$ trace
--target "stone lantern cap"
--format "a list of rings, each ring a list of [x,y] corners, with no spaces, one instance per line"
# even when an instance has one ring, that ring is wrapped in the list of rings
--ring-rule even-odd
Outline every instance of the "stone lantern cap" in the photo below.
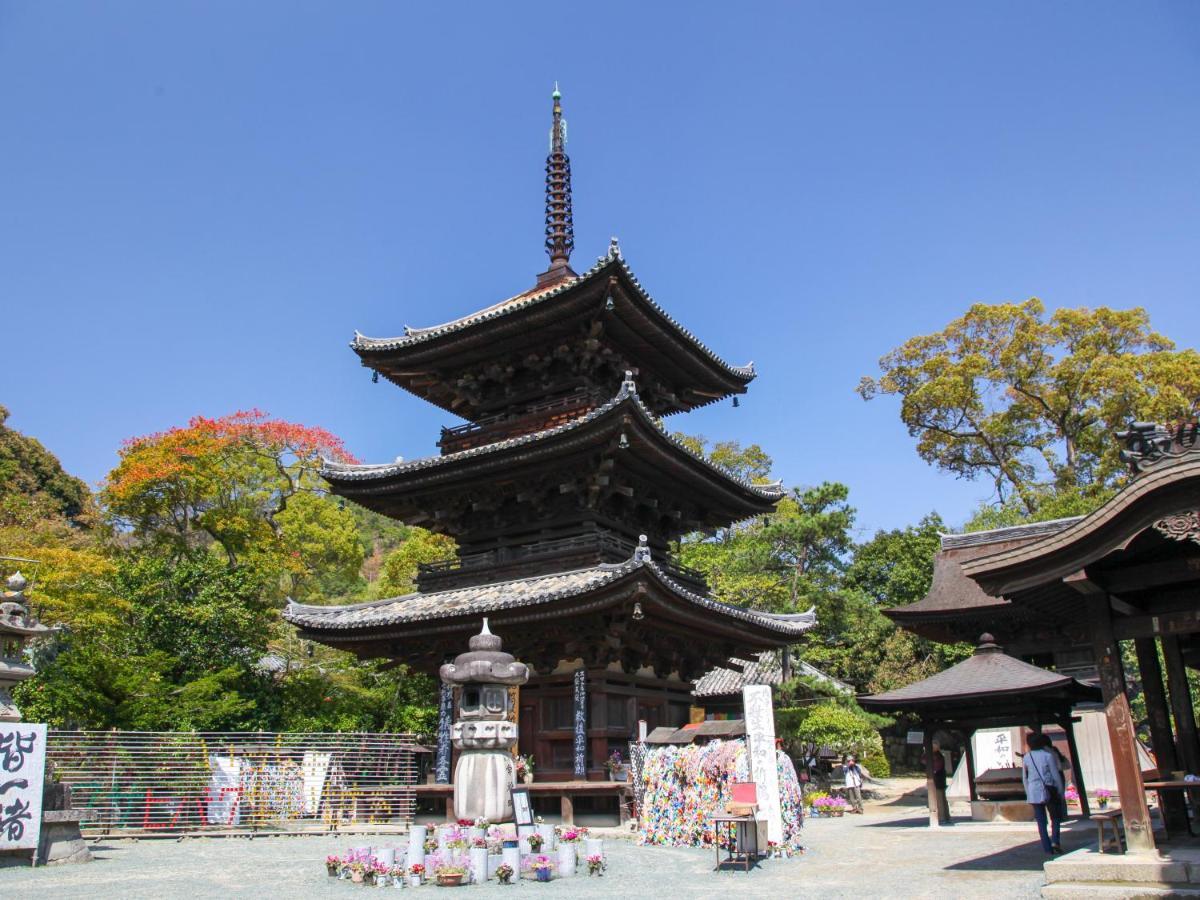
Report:
[[[486,683],[512,685],[524,684],[528,679],[529,673],[526,664],[516,661],[513,655],[502,651],[502,642],[500,637],[490,632],[487,618],[484,618],[481,632],[469,639],[469,651],[459,655],[453,662],[442,665],[440,671],[441,681],[452,684]]]

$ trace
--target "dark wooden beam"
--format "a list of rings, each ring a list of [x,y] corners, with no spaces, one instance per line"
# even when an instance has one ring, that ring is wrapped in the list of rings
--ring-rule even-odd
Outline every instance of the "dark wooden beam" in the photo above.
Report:
[[[1200,632],[1200,609],[1192,609],[1154,615],[1147,614],[1113,621],[1114,636],[1119,640],[1134,639],[1140,637],[1149,637],[1186,634]]]
[[[1114,766],[1124,819],[1127,842],[1130,852],[1154,853],[1156,847],[1138,760],[1135,728],[1128,702],[1119,644],[1114,634],[1111,610],[1106,596],[1096,595],[1088,598],[1089,616],[1097,664],[1104,700]]]
[[[1200,772],[1200,744],[1190,690],[1178,638],[1174,635],[1165,635],[1160,638],[1166,670],[1169,695],[1179,743],[1179,755],[1187,772]]]
[[[1104,580],[1109,591],[1119,594],[1193,582],[1200,582],[1200,557],[1179,557],[1147,563],[1126,566],[1105,575]]]
[[[1134,641],[1151,735],[1152,746],[1160,777],[1167,778],[1178,766],[1161,666],[1159,660],[1157,642],[1152,638],[1139,638]],[[1179,792],[1170,791],[1162,794],[1166,808],[1162,811],[1168,832],[1178,833],[1188,824],[1184,796]]]

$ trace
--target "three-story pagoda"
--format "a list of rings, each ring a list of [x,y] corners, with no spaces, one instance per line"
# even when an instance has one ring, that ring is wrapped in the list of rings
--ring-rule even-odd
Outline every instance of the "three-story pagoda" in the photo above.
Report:
[[[442,430],[437,457],[377,465],[324,464],[323,474],[333,492],[386,516],[451,536],[458,544],[457,558],[420,567],[416,593],[347,607],[290,604],[285,614],[305,638],[370,657],[386,657],[431,673],[461,650],[485,614],[507,647],[535,673],[520,691],[520,751],[536,755],[540,779],[600,778],[610,749],[622,749],[642,718],[651,728],[688,722],[692,680],[731,659],[792,644],[814,622],[811,613],[783,617],[734,607],[712,600],[702,574],[672,563],[667,548],[683,534],[714,529],[770,511],[782,494],[779,486],[750,484],[694,453],[667,434],[661,419],[745,392],[754,368],[730,366],[669,315],[640,285],[613,239],[607,253],[581,275],[570,268],[573,239],[570,172],[560,98],[556,89],[546,179],[546,248],[551,263],[529,290],[455,321],[385,339],[356,335],[350,347],[379,376],[467,421]]]

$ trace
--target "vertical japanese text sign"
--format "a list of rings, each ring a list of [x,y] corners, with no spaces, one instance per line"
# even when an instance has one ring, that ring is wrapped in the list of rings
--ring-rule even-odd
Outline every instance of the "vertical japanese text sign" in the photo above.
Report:
[[[743,688],[743,698],[750,767],[750,777],[757,787],[757,801],[762,817],[766,819],[768,840],[781,844],[783,839],[783,830],[779,798],[779,788],[771,689],[768,685],[748,685]]]
[[[587,754],[587,728],[586,719],[587,713],[586,670],[582,668],[576,670],[574,677],[574,762],[573,773],[576,778],[582,779],[586,778],[587,770],[586,758]]]
[[[0,850],[37,849],[40,833],[46,749],[46,724],[0,723]]]

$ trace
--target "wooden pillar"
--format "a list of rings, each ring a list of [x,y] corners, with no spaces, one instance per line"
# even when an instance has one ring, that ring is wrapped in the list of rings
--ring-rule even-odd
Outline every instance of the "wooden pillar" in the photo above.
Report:
[[[1155,843],[1137,755],[1135,730],[1128,702],[1119,644],[1113,633],[1111,610],[1107,594],[1096,594],[1088,597],[1090,626],[1103,696],[1115,770],[1129,853],[1155,853]]]
[[[1171,708],[1174,716],[1181,760],[1185,769],[1190,773],[1200,773],[1200,744],[1188,681],[1179,644],[1179,638],[1175,635],[1162,635],[1160,639],[1166,666]]]
[[[1074,732],[1074,719],[1069,710],[1061,721],[1067,740],[1071,763],[1073,780],[1080,799],[1082,818],[1090,819],[1090,809],[1080,756]]]
[[[941,828],[939,819],[934,782],[933,745],[933,736],[935,724],[931,722],[923,722],[923,743],[926,775],[927,799],[929,818],[929,827],[934,828]]]
[[[965,731],[965,760],[969,791],[969,798],[973,802],[978,800],[975,777],[976,777],[973,747],[973,738],[974,730]]]
[[[1173,737],[1166,693],[1164,689],[1162,668],[1160,664],[1157,645],[1152,637],[1135,639],[1135,646],[1142,683],[1153,749],[1160,778],[1169,778],[1171,772],[1179,768],[1174,737]],[[1159,793],[1164,807],[1160,811],[1168,833],[1182,833],[1187,827],[1187,815],[1184,797],[1180,792],[1169,791]]]

